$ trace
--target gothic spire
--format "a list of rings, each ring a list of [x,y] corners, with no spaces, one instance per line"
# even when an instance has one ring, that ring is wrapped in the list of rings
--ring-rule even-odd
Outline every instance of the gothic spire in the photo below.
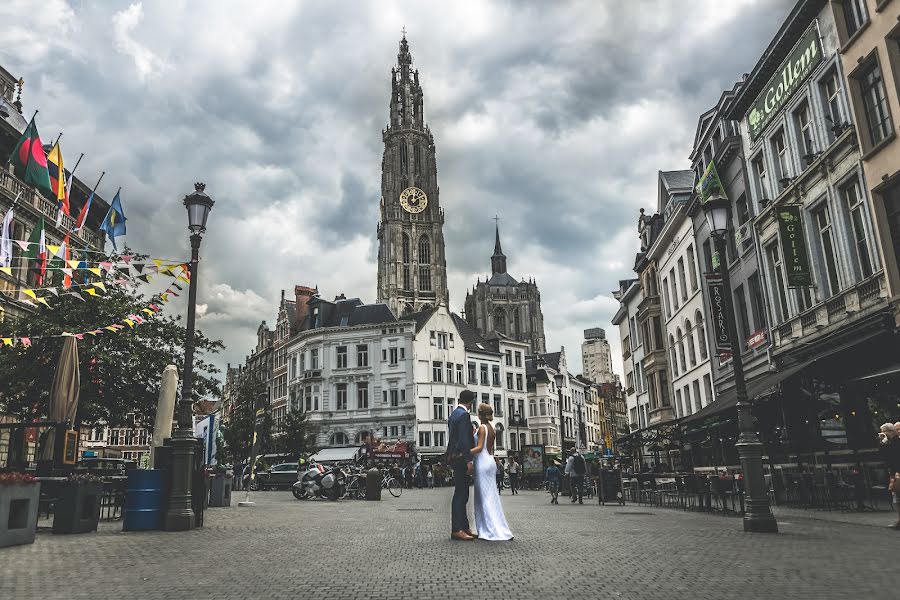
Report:
[[[506,262],[506,256],[503,254],[499,234],[499,226],[497,222],[495,225],[495,244],[494,253],[491,258],[492,269],[492,273],[506,273],[507,269]]]
[[[412,58],[404,31],[403,36],[399,44],[399,51],[397,57],[397,66],[392,68],[392,96],[390,104],[391,127],[397,127],[401,129],[425,129],[423,109],[423,94],[419,79],[418,71],[412,69]]]

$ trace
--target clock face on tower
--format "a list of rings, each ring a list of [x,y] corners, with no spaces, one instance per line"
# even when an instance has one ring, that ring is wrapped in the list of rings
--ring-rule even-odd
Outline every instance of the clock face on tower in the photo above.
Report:
[[[416,187],[408,187],[400,193],[400,203],[403,209],[410,213],[420,213],[426,208],[428,200],[424,191]]]

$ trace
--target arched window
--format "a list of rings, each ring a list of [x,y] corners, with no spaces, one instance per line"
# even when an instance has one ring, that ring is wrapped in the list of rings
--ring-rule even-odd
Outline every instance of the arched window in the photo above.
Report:
[[[533,417],[537,415],[537,402],[535,398],[533,398],[529,400],[529,417]]]
[[[688,320],[685,324],[686,333],[687,337],[686,341],[690,366],[692,367],[696,366],[696,353],[694,343],[694,332],[690,321]]]
[[[495,427],[495,432],[496,436],[495,443],[495,448],[501,450],[505,448],[504,443],[504,428],[502,424],[497,424]]]
[[[365,444],[369,442],[371,433],[367,430],[364,430],[357,433],[355,437],[355,443],[359,445]]]
[[[404,233],[402,237],[402,250],[403,288],[407,290],[412,290],[410,268],[410,240],[408,235]]]
[[[418,286],[421,291],[431,291],[432,289],[430,264],[431,260],[430,243],[427,235],[423,235],[419,240],[418,247],[419,271],[419,279]]]
[[[676,349],[675,341],[674,337],[670,333],[669,338],[669,353],[670,355],[669,360],[672,367],[673,375],[676,376],[678,375],[678,367]]]
[[[349,445],[349,441],[347,435],[342,432],[336,432],[331,435],[330,441],[330,446],[345,446]]]
[[[513,308],[514,323],[512,335],[517,339],[521,334],[520,312],[519,308]]]
[[[504,310],[501,308],[497,308],[494,313],[494,331],[505,334],[506,332],[506,316]]]
[[[685,372],[687,368],[686,365],[685,355],[684,338],[682,332],[679,327],[676,332],[678,347],[679,363],[681,371]]]
[[[707,338],[702,315],[700,311],[698,310],[695,315],[697,333],[698,337],[699,352],[701,360],[706,360],[708,357]]]
[[[400,147],[400,168],[401,174],[408,174],[408,152],[407,145],[405,140],[401,140]]]

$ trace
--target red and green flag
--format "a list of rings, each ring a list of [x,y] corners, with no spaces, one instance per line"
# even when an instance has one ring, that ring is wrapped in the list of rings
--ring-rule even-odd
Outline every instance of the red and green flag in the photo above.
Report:
[[[50,179],[47,160],[37,129],[34,116],[13,151],[8,161],[24,171],[23,181],[38,188],[53,192]]]

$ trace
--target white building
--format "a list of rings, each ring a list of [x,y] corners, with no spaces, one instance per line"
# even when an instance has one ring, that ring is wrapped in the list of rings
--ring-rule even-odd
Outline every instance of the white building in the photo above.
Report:
[[[582,366],[582,374],[590,380],[597,383],[611,383],[616,379],[612,370],[611,351],[605,332],[602,328],[591,328],[584,330],[585,341],[581,344]]]
[[[580,392],[583,403],[584,393],[584,384],[572,385],[574,378],[568,371],[564,346],[560,352],[543,354],[530,357],[527,362],[528,422],[531,444],[543,444],[548,454],[558,454],[563,449],[576,447],[576,415],[573,399],[575,392]],[[562,402],[562,418],[560,414],[560,402]],[[561,436],[560,417],[563,423]]]
[[[620,280],[620,288],[613,293],[614,297],[620,301],[620,308],[614,316],[612,322],[619,327],[622,350],[623,371],[625,378],[626,407],[629,430],[633,432],[646,427],[649,423],[649,396],[642,368],[643,350],[643,342],[640,328],[636,326],[638,308],[643,300],[639,279]]]
[[[358,299],[339,299],[332,303],[316,296],[309,300],[307,315],[300,327],[301,331],[286,344],[291,408],[308,412],[309,422],[319,429],[317,444],[321,446],[339,446],[363,443],[371,438],[386,441],[414,440],[415,412],[412,350],[416,323],[408,321],[399,322],[384,304],[365,305]]]

